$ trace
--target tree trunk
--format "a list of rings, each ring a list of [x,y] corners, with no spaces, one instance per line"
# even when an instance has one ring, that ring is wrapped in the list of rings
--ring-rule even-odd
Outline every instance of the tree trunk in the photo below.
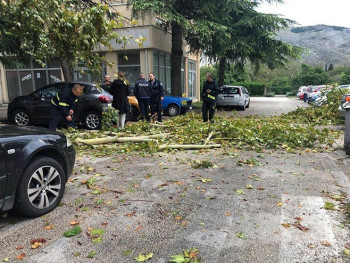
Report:
[[[67,62],[66,60],[62,59],[61,60],[61,64],[64,77],[64,80],[67,81],[72,81],[74,80],[73,75],[73,70]]]
[[[182,36],[183,32],[181,26],[181,25],[176,22],[172,22],[171,27],[172,25],[172,52],[171,59],[172,57],[171,66],[171,92],[173,96],[182,96],[181,81],[181,66],[183,54],[182,47]]]
[[[222,57],[221,59],[220,57],[219,64],[219,73],[218,86],[221,87],[224,85],[225,75],[226,59],[226,57]]]

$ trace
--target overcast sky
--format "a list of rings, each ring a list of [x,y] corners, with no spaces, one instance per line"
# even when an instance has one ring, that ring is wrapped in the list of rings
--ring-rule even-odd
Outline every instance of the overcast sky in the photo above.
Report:
[[[273,4],[263,3],[258,10],[259,12],[266,13],[279,14],[283,15],[283,17],[291,19],[297,22],[302,26],[319,24],[332,25],[346,27],[350,28],[350,0],[284,0],[284,4]]]

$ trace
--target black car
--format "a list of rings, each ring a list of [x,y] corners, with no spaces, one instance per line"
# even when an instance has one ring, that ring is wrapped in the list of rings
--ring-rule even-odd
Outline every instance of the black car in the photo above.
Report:
[[[65,135],[42,128],[28,127],[18,127],[7,125],[0,128],[0,213],[12,209],[17,213],[21,215],[33,217],[40,216],[49,212],[55,208],[62,198],[65,188],[65,184],[69,176],[72,172],[75,160],[75,150]]]
[[[102,112],[106,110],[111,104],[112,99],[110,94],[101,88],[92,83],[82,82],[61,82],[53,84],[45,86],[26,96],[20,96],[13,99],[8,106],[8,119],[18,126],[25,126],[33,124],[48,124],[50,121],[50,115],[51,99],[62,89],[67,87],[72,88],[75,84],[79,84],[84,87],[83,95],[79,96],[78,101],[75,106],[74,115],[74,122],[83,124],[86,129],[97,129],[101,127]]]

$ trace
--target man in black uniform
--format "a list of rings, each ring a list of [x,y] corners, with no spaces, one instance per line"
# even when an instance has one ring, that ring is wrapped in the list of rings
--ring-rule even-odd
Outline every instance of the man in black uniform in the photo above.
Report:
[[[134,94],[136,97],[138,101],[141,115],[144,118],[148,121],[150,121],[150,118],[148,112],[149,112],[149,108],[151,95],[151,88],[150,83],[145,80],[145,75],[146,74],[142,73],[140,75],[140,79],[135,83],[134,90]]]
[[[211,121],[214,116],[215,110],[215,106],[216,98],[218,91],[218,84],[214,81],[213,76],[210,72],[206,76],[207,80],[204,82],[203,87],[202,93],[203,97],[202,113],[203,115],[203,122],[207,122],[208,120],[208,110],[209,112],[209,121]]]
[[[61,121],[65,121],[67,125],[67,128],[71,127],[75,128],[72,116],[74,113],[73,108],[74,104],[77,100],[77,96],[83,92],[83,87],[78,84],[76,84],[71,88],[68,87],[63,89],[58,93],[56,95],[51,101],[52,104],[51,109],[51,120],[49,126],[49,130],[55,131],[59,122]]]
[[[162,122],[162,106],[161,101],[164,100],[164,89],[162,84],[159,80],[155,79],[155,76],[153,72],[152,71],[149,75],[149,81],[151,88],[152,92],[150,101],[151,113],[152,117],[157,111],[158,115],[158,121],[161,122]]]

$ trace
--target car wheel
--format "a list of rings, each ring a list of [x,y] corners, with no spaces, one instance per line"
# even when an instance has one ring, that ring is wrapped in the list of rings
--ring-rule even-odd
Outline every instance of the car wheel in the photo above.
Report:
[[[249,108],[250,106],[250,100],[249,100],[247,105],[246,108]]]
[[[167,110],[167,114],[170,116],[175,116],[179,114],[179,107],[176,105],[172,104],[168,106]]]
[[[100,128],[101,126],[101,120],[102,118],[100,113],[96,111],[93,110],[86,113],[83,120],[84,122],[85,128],[89,130],[95,130]]]
[[[25,216],[35,217],[43,215],[53,210],[61,200],[65,189],[66,177],[62,165],[52,158],[46,157],[40,157],[31,162],[27,167],[24,172],[18,186],[14,207],[14,211],[18,214]]]
[[[15,111],[13,115],[13,119],[12,122],[17,125],[20,126],[28,126],[30,123],[30,119],[29,115],[25,110],[19,109]]]

